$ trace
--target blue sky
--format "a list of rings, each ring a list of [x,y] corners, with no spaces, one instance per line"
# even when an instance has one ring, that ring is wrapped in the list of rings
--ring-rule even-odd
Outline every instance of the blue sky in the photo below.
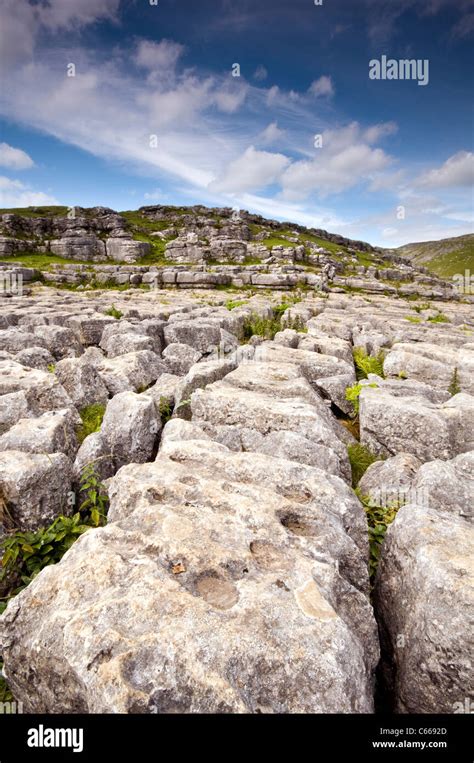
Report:
[[[0,207],[37,204],[104,205],[123,210],[150,204],[203,204],[244,208],[277,219],[291,220],[386,246],[471,232],[474,223],[473,184],[474,179],[472,74],[473,68],[474,0],[325,0],[317,7],[313,0],[199,0],[159,0],[155,6],[144,0],[3,0],[0,36],[1,91],[0,96]],[[370,80],[369,60],[382,58],[429,61],[429,83],[421,87],[416,80]],[[68,64],[75,64],[74,76],[68,76]]]

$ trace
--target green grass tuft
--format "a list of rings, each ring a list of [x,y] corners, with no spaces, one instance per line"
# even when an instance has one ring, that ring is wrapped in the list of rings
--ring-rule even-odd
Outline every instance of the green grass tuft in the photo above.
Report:
[[[436,315],[436,316],[427,318],[429,319],[427,320],[432,323],[449,323],[450,321],[448,317],[442,313],[441,312]]]
[[[90,404],[80,411],[80,415],[83,423],[78,427],[77,434],[79,443],[81,444],[89,434],[99,431],[102,423],[106,408],[105,405],[99,404]]]
[[[382,458],[374,454],[365,446],[359,443],[355,443],[348,446],[348,454],[351,467],[353,488],[357,486],[360,480],[370,465]]]
[[[123,315],[123,312],[117,309],[113,303],[110,308],[104,310],[104,314],[115,318],[119,320]]]

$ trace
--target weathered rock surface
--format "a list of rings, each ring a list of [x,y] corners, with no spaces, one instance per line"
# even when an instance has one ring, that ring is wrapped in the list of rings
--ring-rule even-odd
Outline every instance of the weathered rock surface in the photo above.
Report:
[[[388,529],[376,581],[376,607],[382,631],[382,645],[385,651],[384,672],[396,712],[413,713],[443,713],[464,712],[463,707],[474,681],[474,674],[470,657],[472,642],[474,532],[471,519],[465,511],[474,505],[474,457],[472,453],[459,456],[451,461],[435,462],[420,467],[417,485],[428,492],[428,505],[407,504],[400,509],[394,522]]]
[[[68,504],[68,495],[71,488],[72,465],[69,459],[62,453],[43,454],[35,453],[28,453],[18,450],[5,450],[0,453],[0,495],[6,507],[6,512],[16,527],[25,530],[32,530],[49,523],[60,513],[71,513],[72,506]]]
[[[0,452],[5,450],[22,451],[29,453],[63,453],[73,459],[78,448],[76,429],[81,421],[75,409],[69,408],[45,413],[37,418],[22,418],[4,434],[0,438]]]
[[[150,465],[124,467],[111,483],[110,525],[84,534],[56,567],[46,568],[10,606],[1,621],[0,632],[6,674],[16,696],[24,698],[26,711],[92,712],[371,712],[373,673],[378,653],[375,625],[367,597],[366,544],[363,511],[343,482],[318,470],[262,455],[229,453],[224,447],[190,440]],[[20,658],[26,652],[35,655],[35,681],[31,682],[31,664]],[[41,607],[41,628],[34,612]],[[343,527],[352,524],[352,539]],[[54,640],[54,652],[47,647]]]
[[[474,414],[474,397],[467,395],[459,395],[441,405],[434,404],[419,396],[395,397],[383,388],[374,388],[366,386],[360,394],[360,420],[361,442],[374,452],[383,456],[390,456],[402,452],[410,453],[425,462],[439,458],[447,460],[469,448],[471,435],[462,430],[466,423],[471,433]]]

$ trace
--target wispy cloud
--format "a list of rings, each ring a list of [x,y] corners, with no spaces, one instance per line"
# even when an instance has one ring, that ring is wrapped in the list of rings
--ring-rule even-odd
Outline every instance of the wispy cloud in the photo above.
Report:
[[[33,168],[34,163],[30,156],[26,152],[21,149],[13,147],[4,142],[0,144],[0,166],[15,170],[23,170]]]
[[[23,207],[39,205],[57,205],[58,201],[52,196],[46,193],[32,189],[30,186],[18,180],[12,179],[4,176],[0,176],[0,206],[5,208],[16,207]]]

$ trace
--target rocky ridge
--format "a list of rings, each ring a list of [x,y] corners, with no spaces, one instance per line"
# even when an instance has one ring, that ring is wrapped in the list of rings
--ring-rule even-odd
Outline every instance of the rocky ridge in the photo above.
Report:
[[[14,293],[18,279],[22,279],[24,288],[36,281],[78,289],[101,287],[108,285],[139,288],[251,288],[255,290],[299,288],[325,291],[329,278],[333,288],[341,291],[409,295],[441,299],[455,299],[458,295],[456,286],[439,278],[423,268],[415,267],[397,254],[375,249],[365,242],[351,240],[323,230],[269,220],[242,210],[238,211],[226,208],[152,206],[140,208],[137,212],[118,213],[108,208],[33,208],[21,215],[12,210],[0,215],[0,275],[12,288],[0,290],[0,294]]]

